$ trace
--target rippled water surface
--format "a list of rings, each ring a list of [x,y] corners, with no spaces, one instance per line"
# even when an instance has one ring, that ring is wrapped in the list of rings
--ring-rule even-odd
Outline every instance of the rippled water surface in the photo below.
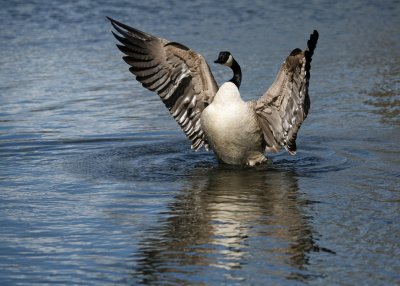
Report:
[[[393,285],[400,283],[400,131],[400,1],[313,1],[309,2],[243,1],[141,1],[2,1],[0,18],[0,285],[36,285],[59,284],[82,285],[135,285],[139,284],[192,285]],[[312,108],[298,136],[298,155],[291,156],[284,152],[271,156],[268,164],[254,168],[232,167],[218,164],[212,153],[190,151],[190,145],[159,99],[135,82],[115,45],[106,14],[138,28],[187,45],[199,52],[211,63],[220,50],[230,50],[241,64],[243,72],[242,96],[247,100],[257,98],[271,83],[283,59],[296,47],[303,48],[313,28],[320,31],[320,39],[312,64],[310,91]],[[228,69],[211,64],[211,68],[219,84],[231,77]]]

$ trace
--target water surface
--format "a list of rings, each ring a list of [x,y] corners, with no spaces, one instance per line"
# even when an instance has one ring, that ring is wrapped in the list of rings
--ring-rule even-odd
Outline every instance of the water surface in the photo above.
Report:
[[[140,284],[199,285],[392,285],[400,283],[399,171],[400,141],[400,40],[398,36],[400,5],[399,1],[316,1],[312,3],[255,1],[219,1],[175,1],[167,3],[151,1],[141,4],[125,1],[28,2],[9,1],[1,5],[0,17],[0,285],[135,285]],[[202,54],[210,64],[221,50],[230,50],[241,65],[243,72],[242,96],[247,100],[259,97],[272,81],[283,59],[296,47],[304,48],[309,35],[315,28],[321,33],[312,64],[310,92],[312,105],[310,113],[299,133],[297,156],[291,156],[284,152],[269,156],[270,163],[254,168],[232,167],[218,164],[211,152],[190,150],[190,145],[158,98],[135,82],[115,45],[106,16],[110,16],[138,28],[187,45]],[[211,68],[219,84],[232,76],[227,69],[211,64]]]

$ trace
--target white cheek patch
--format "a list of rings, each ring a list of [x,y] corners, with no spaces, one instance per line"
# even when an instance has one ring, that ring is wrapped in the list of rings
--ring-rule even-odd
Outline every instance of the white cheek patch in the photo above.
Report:
[[[233,58],[232,55],[229,55],[229,57],[227,61],[222,65],[224,65],[228,67],[231,67],[233,62]]]

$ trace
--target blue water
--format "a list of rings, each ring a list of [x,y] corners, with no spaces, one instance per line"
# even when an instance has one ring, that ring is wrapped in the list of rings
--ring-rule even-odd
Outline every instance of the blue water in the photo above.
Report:
[[[276,1],[172,1],[168,2],[148,1],[139,4],[132,1],[2,1],[0,12],[0,285],[141,285],[400,285],[400,146],[400,40],[398,36],[400,1],[325,1],[276,3]],[[148,32],[185,44],[203,55],[210,64],[213,73],[219,84],[231,77],[229,70],[211,63],[221,50],[230,50],[242,66],[243,74],[241,93],[245,100],[257,98],[271,84],[282,61],[296,47],[304,48],[312,29],[319,30],[320,38],[312,63],[310,88],[311,110],[299,133],[297,156],[291,156],[284,152],[270,156],[270,164],[253,168],[219,165],[211,152],[190,150],[190,145],[157,96],[146,90],[134,80],[115,45],[107,15]]]

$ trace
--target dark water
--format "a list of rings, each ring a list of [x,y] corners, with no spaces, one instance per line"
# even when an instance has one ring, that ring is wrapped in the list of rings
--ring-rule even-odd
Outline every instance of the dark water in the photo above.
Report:
[[[0,12],[0,285],[7,285],[133,285],[137,284],[196,285],[400,285],[400,131],[400,1],[289,1],[279,4],[274,1],[218,1],[145,1],[113,1],[17,1],[2,1]],[[211,153],[190,151],[190,145],[156,95],[145,90],[133,80],[116,47],[106,15],[110,16],[149,32],[186,44],[204,55],[210,64],[220,50],[230,50],[242,66],[244,76],[241,91],[245,100],[259,97],[272,81],[280,64],[293,48],[303,48],[312,29],[319,29],[320,39],[313,61],[310,90],[312,109],[299,134],[297,156],[291,156],[283,152],[272,156],[270,164],[254,168],[219,166]],[[230,72],[220,66],[210,65],[219,84],[230,77]]]

